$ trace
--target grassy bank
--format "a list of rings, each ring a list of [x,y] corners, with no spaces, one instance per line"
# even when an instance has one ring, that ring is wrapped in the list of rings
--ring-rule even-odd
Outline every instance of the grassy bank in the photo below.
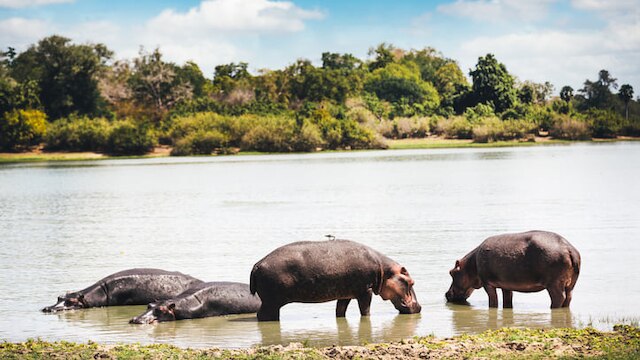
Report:
[[[471,140],[461,139],[447,139],[440,137],[427,137],[429,138],[387,140],[388,148],[393,150],[420,149],[463,148],[478,148],[511,147],[546,145],[555,145],[576,143],[576,141],[551,139],[547,138],[536,138],[535,141],[499,141],[487,143],[475,143]],[[7,163],[39,162],[54,161],[79,161],[113,159],[123,159],[157,157],[165,157],[170,155],[171,148],[166,146],[155,148],[153,152],[139,156],[112,156],[100,153],[92,152],[47,152],[40,150],[30,152],[14,153],[0,153],[0,164]],[[620,137],[616,139],[596,139],[585,141],[589,142],[640,141],[640,137]],[[284,154],[284,153],[250,151],[244,151],[236,154],[243,155]],[[326,150],[329,151],[349,151],[347,150]]]
[[[399,342],[352,346],[317,348],[306,347],[299,343],[233,350],[207,349],[184,349],[169,345],[102,345],[94,343],[80,344],[65,342],[48,342],[31,340],[23,343],[0,343],[0,359],[52,359],[57,358],[92,359],[241,359],[348,359],[385,358],[393,359],[428,358],[465,359],[470,358],[504,359],[519,358],[535,359],[544,358],[555,358],[572,359],[582,358],[613,359],[636,359],[640,357],[640,328],[624,325],[617,325],[612,332],[601,332],[591,328],[581,329],[505,329],[490,331],[475,335],[463,335],[452,338],[419,337]]]

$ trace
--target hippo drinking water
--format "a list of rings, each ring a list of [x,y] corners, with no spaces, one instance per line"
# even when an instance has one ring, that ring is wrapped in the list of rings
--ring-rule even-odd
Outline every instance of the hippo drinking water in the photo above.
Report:
[[[489,296],[489,307],[498,307],[496,289],[501,287],[503,296],[503,308],[512,308],[512,292],[536,292],[547,289],[551,299],[551,308],[568,307],[571,301],[572,293],[580,271],[580,254],[567,240],[555,233],[542,231],[531,231],[523,233],[506,234],[489,237],[476,248],[455,263],[455,267],[449,272],[453,279],[450,289],[445,293],[448,302],[465,302],[474,290],[483,287]]]
[[[48,312],[105,306],[126,305],[145,305],[153,301],[169,299],[196,284],[202,283],[202,281],[191,276],[176,272],[170,272],[166,270],[137,268],[123,271],[110,275],[81,291],[69,293],[64,296],[58,298],[58,302],[54,305],[43,308],[42,312]]]
[[[390,300],[401,313],[419,313],[421,309],[413,289],[414,282],[405,268],[386,256],[364,245],[346,240],[315,241],[296,242],[278,248],[256,263],[251,273],[250,284],[251,293],[258,293],[263,303],[257,314],[259,321],[279,320],[280,307],[292,302],[316,303],[337,300],[336,317],[344,317],[350,300],[358,299],[361,316],[369,315],[372,293],[380,296],[385,300]]]
[[[259,297],[250,293],[248,284],[229,282],[208,282],[195,285],[174,298],[159,302],[149,304],[147,311],[140,315],[131,319],[130,324],[149,324],[155,322],[171,321],[234,314],[253,313],[257,312],[261,304]]]

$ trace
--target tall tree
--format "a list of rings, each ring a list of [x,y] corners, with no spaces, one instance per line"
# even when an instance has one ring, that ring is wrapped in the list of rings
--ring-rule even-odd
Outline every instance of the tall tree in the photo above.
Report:
[[[389,64],[394,62],[394,52],[395,48],[391,44],[381,43],[375,48],[370,48],[368,53],[371,57],[371,55],[375,55],[374,60],[369,63],[368,67],[370,71],[385,67]]]
[[[484,57],[480,57],[476,66],[470,73],[473,81],[472,90],[476,103],[482,103],[491,104],[497,112],[502,112],[514,106],[517,98],[516,91],[514,84],[514,79],[508,72],[505,65],[497,61],[493,54],[488,54]]]
[[[570,86],[563,86],[559,94],[561,99],[567,103],[571,101],[571,99],[574,95],[574,89]]]
[[[599,70],[598,80],[594,81],[586,80],[583,88],[578,91],[584,95],[586,107],[590,108],[609,109],[615,106],[615,99],[611,91],[611,88],[617,89],[617,79],[612,77],[607,70]]]
[[[624,102],[625,106],[625,117],[628,121],[628,111],[629,103],[633,98],[634,91],[632,86],[628,84],[623,84],[620,88],[618,94],[619,98]]]
[[[81,114],[97,114],[100,110],[101,103],[100,92],[98,88],[98,78],[106,66],[106,62],[112,57],[112,52],[102,44],[88,45],[79,45],[71,44],[68,38],[55,35],[40,40],[37,45],[33,45],[26,51],[18,55],[12,63],[12,69],[11,73],[15,79],[22,83],[29,81],[34,81],[38,84],[40,101],[49,117],[53,119],[65,116],[73,112],[77,112]]]

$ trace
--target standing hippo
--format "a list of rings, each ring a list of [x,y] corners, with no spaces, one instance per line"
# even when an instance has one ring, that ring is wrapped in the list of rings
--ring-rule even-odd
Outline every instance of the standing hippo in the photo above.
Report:
[[[66,310],[106,306],[127,305],[145,305],[153,301],[168,299],[177,295],[194,285],[202,283],[199,279],[177,272],[173,272],[157,269],[136,268],[122,271],[108,276],[83,290],[76,292],[68,293],[64,296],[58,298],[58,302],[54,305],[43,308],[42,312],[53,312]]]
[[[251,293],[258,293],[263,303],[257,314],[259,321],[279,320],[280,307],[292,302],[316,303],[337,300],[336,317],[344,317],[350,300],[357,298],[361,315],[369,316],[372,293],[380,296],[385,300],[390,300],[401,313],[419,313],[421,309],[413,289],[414,282],[405,268],[386,256],[364,245],[349,240],[330,240],[296,242],[278,248],[256,263],[251,271],[250,284]]]
[[[129,321],[133,324],[149,324],[155,322],[171,321],[233,314],[256,313],[260,307],[261,302],[258,296],[250,293],[248,284],[232,282],[208,282],[195,285],[174,298],[155,303],[149,303],[147,311]]]
[[[501,288],[503,296],[503,308],[512,308],[512,292],[536,292],[547,289],[551,299],[551,308],[569,307],[572,297],[572,291],[577,281],[580,269],[580,254],[568,241],[558,234],[542,231],[530,231],[522,233],[497,235],[487,238],[476,248],[455,263],[455,267],[449,272],[453,279],[450,289],[445,293],[448,302],[465,302],[474,290],[483,287],[489,296],[489,307],[498,307],[496,288]]]

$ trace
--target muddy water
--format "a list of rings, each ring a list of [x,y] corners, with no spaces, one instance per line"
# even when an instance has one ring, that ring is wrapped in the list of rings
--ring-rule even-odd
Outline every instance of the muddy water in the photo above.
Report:
[[[240,347],[296,341],[319,345],[368,343],[431,334],[446,336],[508,326],[555,327],[592,325],[606,330],[615,322],[639,322],[640,272],[636,270],[640,253],[640,142],[523,148],[418,150],[296,155],[131,160],[11,165],[0,166],[0,340],[19,341],[29,338],[76,341],[166,343],[187,346]],[[375,296],[370,317],[361,319],[353,302],[345,319],[334,319],[334,304],[292,304],[283,308],[280,323],[258,323],[252,314],[147,325],[130,325],[127,320],[144,310],[142,306],[94,309],[47,315],[38,310],[53,303],[59,294],[84,287],[113,272],[132,267],[154,267],[181,271],[208,281],[220,280],[248,282],[251,265],[274,248],[296,240],[322,240],[327,233],[370,245],[406,266],[416,282],[416,292],[424,310],[419,315],[398,315],[392,305]],[[488,309],[486,296],[480,289],[469,298],[471,306],[447,305],[443,296],[450,283],[448,272],[453,263],[489,235],[543,228],[562,234],[582,252],[583,265],[571,309],[550,311],[547,293],[514,294],[514,310]]]

